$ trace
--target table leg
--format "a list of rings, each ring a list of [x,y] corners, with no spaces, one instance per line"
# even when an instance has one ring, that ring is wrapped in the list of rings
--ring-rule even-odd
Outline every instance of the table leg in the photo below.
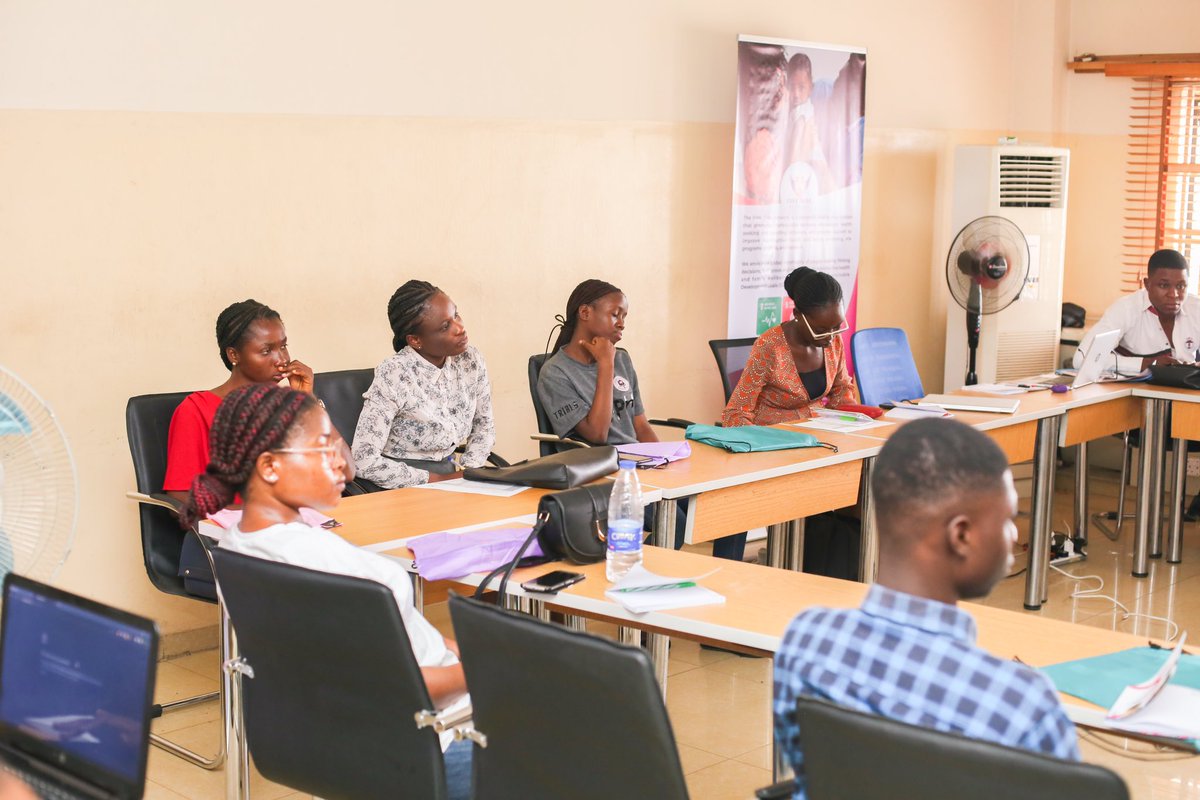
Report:
[[[1061,416],[1051,416],[1038,421],[1037,435],[1034,458],[1034,484],[1029,539],[1029,549],[1024,607],[1029,610],[1038,610],[1045,600],[1047,591],[1047,576],[1050,552],[1050,536],[1055,467]]]
[[[788,536],[788,529],[789,523],[782,523],[767,526],[767,565],[779,568],[786,568],[786,547]]]
[[[667,675],[669,652],[669,637],[662,634],[645,633],[647,651],[654,667],[655,676],[659,682],[664,704],[667,696]],[[639,629],[621,625],[618,629],[618,640],[625,645],[637,647],[641,646],[643,636],[643,632]]]
[[[1088,530],[1090,518],[1088,504],[1088,441],[1078,443],[1075,470],[1074,537],[1077,551],[1081,546],[1086,546],[1088,538]]]
[[[803,562],[805,527],[806,519],[800,518],[789,522],[787,527],[786,548],[784,568],[793,571],[799,572],[803,571]]]
[[[861,534],[860,547],[859,581],[870,584],[875,582],[878,570],[878,536],[875,519],[873,495],[870,488],[875,458],[863,459],[860,492]]]
[[[650,543],[654,546],[669,549],[673,549],[675,545],[675,537],[677,502],[673,500],[664,499],[657,502],[652,534]]]
[[[1145,577],[1149,574],[1148,563],[1151,538],[1161,527],[1163,434],[1162,430],[1167,402],[1154,399],[1146,399],[1144,403],[1141,442],[1140,470],[1136,510],[1136,521],[1132,573],[1133,577]]]
[[[1171,506],[1167,548],[1167,562],[1172,563],[1180,563],[1182,554],[1182,541],[1183,505],[1186,498],[1187,441],[1183,439],[1175,439],[1172,479]]]
[[[423,612],[424,592],[424,584],[423,580],[418,573],[414,572],[409,574],[412,582],[413,598],[413,604],[415,609],[419,612]]]

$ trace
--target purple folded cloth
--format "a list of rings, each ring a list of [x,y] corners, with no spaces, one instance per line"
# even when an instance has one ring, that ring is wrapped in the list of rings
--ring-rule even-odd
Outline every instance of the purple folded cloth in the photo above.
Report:
[[[673,441],[669,442],[640,442],[617,445],[618,457],[626,454],[645,457],[652,460],[646,463],[656,466],[687,458],[691,455],[691,449],[688,441]]]
[[[531,527],[524,527],[459,533],[440,532],[429,534],[409,540],[408,547],[414,552],[414,564],[420,576],[427,580],[439,580],[462,577],[476,572],[488,572],[513,559],[531,531]],[[524,557],[542,557],[543,553],[536,538],[525,552]]]

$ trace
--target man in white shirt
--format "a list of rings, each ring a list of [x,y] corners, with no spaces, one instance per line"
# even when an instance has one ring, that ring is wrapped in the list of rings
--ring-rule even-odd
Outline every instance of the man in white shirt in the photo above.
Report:
[[[1150,257],[1142,289],[1114,302],[1084,338],[1074,357],[1074,365],[1079,368],[1097,333],[1119,329],[1123,334],[1114,353],[1114,368],[1122,374],[1136,374],[1155,364],[1191,363],[1195,361],[1200,343],[1200,297],[1187,294],[1189,265],[1182,254],[1175,250],[1163,249],[1157,251]]]

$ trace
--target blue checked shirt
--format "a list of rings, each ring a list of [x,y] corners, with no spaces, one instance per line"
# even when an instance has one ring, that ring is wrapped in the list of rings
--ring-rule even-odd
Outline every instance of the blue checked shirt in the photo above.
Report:
[[[1054,687],[1047,677],[1026,665],[997,658],[976,647],[975,619],[958,607],[896,591],[874,584],[858,610],[815,608],[801,613],[790,625],[774,661],[774,733],[797,777],[797,800],[805,798],[800,730],[794,715],[798,695],[824,698],[836,704],[922,726],[1074,760],[1080,759],[1075,729],[1063,711]]]

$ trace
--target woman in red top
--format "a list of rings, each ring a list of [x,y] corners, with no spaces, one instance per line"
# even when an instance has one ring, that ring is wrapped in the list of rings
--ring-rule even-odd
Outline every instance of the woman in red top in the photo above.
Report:
[[[857,402],[857,392],[847,370],[841,333],[847,329],[842,309],[842,291],[837,281],[830,275],[802,266],[791,272],[785,280],[785,290],[794,303],[794,318],[766,331],[754,344],[741,377],[723,413],[722,424],[727,427],[746,425],[765,425],[810,418],[812,406],[820,404],[831,406]]]
[[[285,329],[278,313],[264,304],[250,299],[230,305],[220,313],[216,324],[216,335],[220,357],[231,374],[225,382],[213,389],[194,393],[185,398],[173,415],[168,435],[166,471],[163,490],[183,501],[195,476],[203,472],[209,462],[209,433],[216,410],[222,399],[236,388],[255,383],[277,383],[286,378],[291,388],[312,394],[313,388],[313,371],[306,365],[290,357]]]

